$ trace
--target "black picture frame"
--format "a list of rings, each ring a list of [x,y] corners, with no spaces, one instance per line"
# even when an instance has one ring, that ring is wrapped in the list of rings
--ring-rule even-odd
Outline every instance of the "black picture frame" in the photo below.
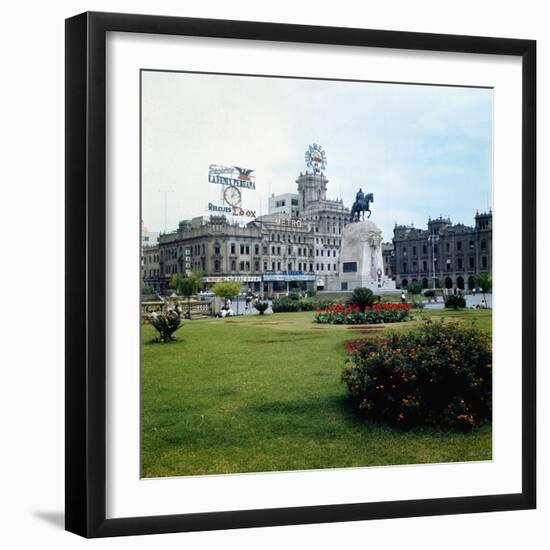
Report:
[[[314,523],[527,509],[536,508],[536,301],[532,291],[536,286],[536,42],[531,40],[449,35],[203,19],[90,12],[66,19],[66,529],[85,537],[99,537]],[[106,251],[106,97],[106,35],[107,31],[228,38],[337,45],[344,45],[516,56],[522,59],[523,120],[522,125],[522,268],[523,282],[522,339],[522,489],[521,493],[371,503],[324,505],[301,507],[106,519],[106,411],[105,331]]]

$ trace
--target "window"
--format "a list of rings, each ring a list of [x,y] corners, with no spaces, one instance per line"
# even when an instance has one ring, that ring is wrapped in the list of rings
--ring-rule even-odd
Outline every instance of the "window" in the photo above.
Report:
[[[272,246],[271,249],[272,256],[273,255],[275,254],[275,246]]]
[[[263,270],[266,271],[267,271],[268,267],[268,266],[267,262],[264,262],[263,265]]]
[[[445,248],[446,252],[449,252],[450,250],[450,243],[448,242],[446,242],[446,246]]]
[[[469,260],[469,267],[470,269],[474,269],[475,267],[475,259],[474,257],[470,257]]]
[[[234,271],[236,270],[236,262],[237,261],[233,260],[231,262],[231,270]]]
[[[424,244],[422,247],[422,252],[423,254],[427,254],[427,245]]]
[[[319,271],[319,265],[320,264],[316,263],[316,271]]]
[[[457,261],[457,270],[462,270],[463,268],[463,260],[462,258],[458,258]]]
[[[263,254],[266,255],[267,255],[268,251],[268,247],[267,246],[263,246]]]
[[[218,255],[219,254],[221,253],[221,247],[219,243],[215,243],[214,248],[214,253]]]
[[[271,265],[271,270],[274,271],[275,271],[275,262],[272,262]]]
[[[426,272],[428,268],[427,267],[427,262],[428,261],[424,260],[422,266],[423,264],[423,268],[422,268],[424,272]]]
[[[244,244],[241,244],[240,247],[240,254],[243,255],[244,255],[245,251],[245,247]]]
[[[327,264],[327,270],[330,271],[330,269],[331,265],[329,264]]]
[[[462,241],[459,241],[456,243],[457,251],[461,251],[462,249]]]
[[[403,247],[402,252],[403,256],[407,256],[407,248],[405,247]]]
[[[486,250],[487,246],[487,244],[486,240],[482,240],[481,243],[481,250]]]
[[[235,254],[236,250],[235,243],[231,243],[231,254]]]
[[[403,265],[403,273],[407,273],[408,269],[408,267],[407,262],[403,262],[402,267]]]
[[[472,250],[475,248],[474,241],[470,240],[469,243],[469,249]]]
[[[357,272],[357,262],[344,262],[343,265],[343,272],[346,273],[353,273]]]
[[[250,253],[250,246],[248,245],[247,244],[245,248],[245,252],[248,256]]]
[[[244,271],[245,267],[245,265],[244,261],[241,261],[240,264],[240,270],[243,271]]]
[[[288,263],[288,268],[287,266],[288,271],[292,271],[292,263]]]
[[[276,206],[277,208],[284,207],[286,203],[285,204],[285,200],[280,200],[276,201]]]
[[[336,271],[337,269],[337,265],[335,264],[333,264],[333,270]]]
[[[281,253],[281,248],[279,245],[277,248],[277,255],[280,255]]]
[[[259,263],[260,262],[256,261],[254,263],[254,271],[259,271]]]
[[[417,252],[417,250],[416,246],[413,246],[412,248],[412,252],[413,256],[416,256]]]
[[[260,248],[258,244],[256,244],[254,249],[255,251],[255,255],[259,255],[259,252]]]
[[[316,249],[316,256],[319,256],[319,251],[320,250]]]
[[[487,260],[487,256],[482,256],[481,261],[482,259],[482,268],[486,269],[488,264]]]
[[[313,272],[313,263],[308,264],[310,265],[310,271]]]
[[[280,271],[281,269],[281,262],[277,262],[277,270]]]
[[[220,264],[219,260],[215,260],[214,263],[214,270],[215,272],[219,272],[220,270]]]
[[[298,199],[292,198],[291,201],[291,205],[294,206],[298,206],[299,202],[298,204]]]

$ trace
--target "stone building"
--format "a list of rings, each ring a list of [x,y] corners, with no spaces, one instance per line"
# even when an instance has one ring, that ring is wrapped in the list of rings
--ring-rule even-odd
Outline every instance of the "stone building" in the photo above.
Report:
[[[160,293],[166,293],[172,275],[197,270],[203,273],[206,287],[223,280],[237,280],[253,290],[267,293],[309,288],[324,289],[338,276],[342,230],[349,221],[350,213],[340,200],[330,200],[326,197],[328,180],[320,170],[313,169],[298,176],[297,183],[298,193],[270,197],[270,212],[253,220],[244,226],[232,222],[224,215],[213,215],[206,219],[202,217],[181,221],[177,230],[160,235],[156,246],[143,248],[142,274],[144,282],[152,286]],[[286,209],[289,200],[291,208]]]
[[[476,213],[474,227],[453,223],[447,218],[428,219],[427,230],[404,225],[396,225],[394,229],[393,251],[386,250],[384,254],[384,266],[391,270],[398,288],[406,288],[410,282],[417,281],[425,288],[473,289],[475,275],[482,273],[492,274],[492,212]]]

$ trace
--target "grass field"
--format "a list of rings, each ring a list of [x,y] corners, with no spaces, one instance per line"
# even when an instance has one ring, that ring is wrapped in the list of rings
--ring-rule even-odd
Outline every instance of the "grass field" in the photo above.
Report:
[[[346,359],[343,344],[346,340],[380,334],[386,330],[409,330],[420,322],[422,317],[433,318],[446,317],[469,323],[473,321],[483,330],[491,331],[491,310],[417,310],[414,321],[383,326],[343,326],[319,325],[312,322],[313,313],[284,313],[262,316],[185,321],[183,328],[176,333],[177,341],[167,344],[151,343],[156,333],[150,325],[143,326],[142,334],[142,476],[151,477],[289,470],[482,460],[491,459],[491,427],[488,423],[469,435],[425,428],[405,432],[359,419],[350,406],[340,375]]]

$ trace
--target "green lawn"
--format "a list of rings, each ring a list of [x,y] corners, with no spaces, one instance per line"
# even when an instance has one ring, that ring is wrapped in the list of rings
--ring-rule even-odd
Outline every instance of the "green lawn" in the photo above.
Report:
[[[284,313],[262,316],[185,321],[183,328],[176,333],[177,341],[169,344],[151,343],[156,331],[148,324],[142,330],[142,476],[149,477],[333,468],[398,464],[429,463],[491,459],[491,425],[485,425],[468,435],[425,428],[407,432],[359,419],[350,406],[340,376],[346,357],[342,342],[387,330],[408,330],[419,323],[421,317],[437,318],[443,316],[469,323],[473,321],[484,330],[491,331],[491,310],[416,310],[414,321],[383,326],[359,327],[319,325],[312,322],[313,313]]]

